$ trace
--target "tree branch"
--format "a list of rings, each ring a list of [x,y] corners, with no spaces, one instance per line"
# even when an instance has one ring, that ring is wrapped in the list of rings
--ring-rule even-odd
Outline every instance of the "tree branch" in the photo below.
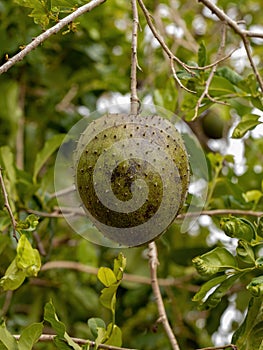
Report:
[[[239,215],[252,216],[259,217],[263,216],[263,212],[261,211],[246,210],[234,209],[217,209],[213,210],[205,210],[200,213],[201,212],[194,213],[196,212],[184,213],[180,214],[175,218],[178,219],[182,219],[186,217],[194,217],[202,215],[214,216],[221,215]]]
[[[139,108],[139,100],[137,94],[137,68],[139,67],[138,63],[137,52],[137,38],[139,22],[138,16],[138,12],[136,0],[131,0],[133,19],[132,34],[131,55],[131,95],[130,99],[131,103],[131,114],[137,115]]]
[[[142,0],[138,0],[138,2],[143,12],[148,25],[152,33],[159,43],[170,60],[170,64],[173,75],[173,76],[180,87],[187,91],[191,93],[195,93],[195,91],[190,90],[182,84],[180,80],[177,76],[173,63],[176,62],[180,65],[188,72],[193,75],[194,75],[194,73],[188,66],[172,53],[162,37],[158,32],[153,24],[151,17],[145,5]]]
[[[187,217],[195,217],[205,215],[211,216],[224,215],[241,215],[259,217],[263,216],[263,211],[246,210],[240,209],[216,209],[212,210],[206,210],[199,212],[188,212],[179,214],[175,219],[183,219]],[[65,216],[72,216],[76,215],[83,216],[87,216],[81,209],[69,207],[54,207],[54,211],[50,213],[46,212],[37,211],[32,209],[25,209],[26,212],[34,214],[41,217],[59,218],[63,218]]]
[[[73,261],[50,261],[41,266],[41,271],[46,271],[54,269],[70,269],[90,274],[97,275],[98,271],[98,268]],[[163,278],[158,279],[159,285],[164,287],[173,286],[186,289],[192,292],[196,292],[200,287],[192,285],[186,286],[185,282],[189,281],[194,275],[188,275],[181,278],[171,278],[161,279]],[[151,278],[144,276],[132,274],[124,273],[123,276],[123,280],[129,282],[150,285],[152,284]]]
[[[18,239],[16,233],[16,227],[17,223],[12,212],[11,207],[9,203],[8,196],[2,174],[2,170],[3,170],[0,166],[0,184],[4,198],[4,205],[6,208],[10,217],[13,229],[13,236],[18,242]]]
[[[89,12],[106,1],[107,0],[91,0],[90,2],[80,7],[75,11],[69,15],[60,20],[57,24],[47,30],[35,38],[31,43],[27,45],[17,54],[11,58],[4,64],[0,68],[0,75],[6,72],[13,66],[20,61],[26,56],[33,50],[41,44],[47,39],[54,34],[58,33],[61,29],[75,20],[80,16],[87,12]]]
[[[261,90],[263,93],[263,81],[255,64],[252,57],[250,43],[248,40],[248,37],[263,37],[263,35],[258,33],[250,32],[246,30],[241,29],[237,22],[233,20],[221,9],[215,4],[213,3],[209,0],[197,0],[202,3],[214,13],[220,20],[224,22],[236,32],[241,38],[243,42],[250,64],[259,84]]]
[[[238,350],[237,346],[232,344],[230,344],[228,345],[216,347],[207,347],[199,349],[196,350],[221,350],[230,348],[234,350]]]
[[[170,342],[173,350],[180,350],[178,343],[170,325],[168,320],[163,301],[161,294],[157,277],[157,267],[159,263],[158,260],[157,254],[157,250],[155,242],[151,242],[149,245],[149,261],[151,277],[151,281],[153,292],[155,296],[159,314],[159,319],[158,321],[162,323]]]
[[[79,338],[72,338],[74,337],[70,338],[76,343],[80,345],[84,345],[88,344],[90,347],[95,349],[96,345],[97,344],[93,341],[83,339]],[[128,348],[118,347],[110,345],[103,344],[99,344],[97,348],[96,349],[116,350],[137,350]],[[38,342],[49,342],[54,340],[54,338],[58,335],[48,334],[43,334],[39,337]],[[18,340],[20,339],[20,335],[13,335],[16,340]]]

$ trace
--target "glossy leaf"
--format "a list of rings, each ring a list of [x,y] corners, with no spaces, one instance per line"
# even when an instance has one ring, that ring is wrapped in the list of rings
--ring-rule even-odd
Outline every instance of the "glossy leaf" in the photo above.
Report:
[[[17,343],[15,339],[12,335],[7,329],[4,321],[2,321],[0,325],[0,340],[6,348],[8,350],[19,350],[18,347]]]
[[[94,337],[97,338],[98,336],[98,328],[102,328],[106,329],[106,327],[105,323],[102,319],[98,318],[90,318],[88,321],[88,325],[91,332]]]
[[[71,339],[71,337],[67,334],[65,324],[59,320],[57,315],[56,314],[55,309],[51,301],[45,305],[44,314],[44,319],[51,324],[51,325],[53,329],[57,334],[61,343],[61,340],[63,340],[69,345],[69,349],[80,350],[81,350],[81,347]]]
[[[263,276],[259,276],[254,278],[253,278],[249,284],[248,284],[247,288],[254,297],[259,297],[263,296]]]
[[[202,285],[199,290],[194,296],[192,300],[195,301],[202,301],[202,300],[210,290],[216,286],[224,281],[227,277],[228,276],[224,274],[216,277],[209,280],[203,284]]]
[[[25,234],[23,234],[20,238],[18,243],[17,250],[16,262],[18,269],[19,269],[25,272],[27,277],[33,276],[37,276],[41,266],[41,259],[38,250],[33,248],[32,247]]]
[[[245,319],[242,324],[240,328],[235,332],[233,336],[232,341],[237,346],[239,350],[255,350],[259,349],[262,344],[263,334],[262,321],[263,323],[263,313],[262,298],[257,298],[253,297],[250,301]]]
[[[234,130],[232,134],[232,138],[241,138],[249,131],[253,129],[262,122],[258,121],[260,116],[253,114],[248,114],[244,116],[243,116],[241,121],[239,123]]]
[[[236,249],[237,255],[241,260],[247,264],[255,264],[255,256],[254,251],[251,245],[247,242],[243,240],[239,240],[238,243],[238,245]]]
[[[110,335],[105,343],[106,344],[112,345],[117,347],[121,347],[122,345],[122,334],[121,330],[117,325],[113,325],[110,323],[107,328],[107,333]]]
[[[261,191],[257,190],[250,190],[243,194],[243,199],[244,197],[245,201],[249,203],[250,202],[255,202],[257,204],[261,198],[262,198],[263,194]]]
[[[198,50],[198,66],[202,66],[201,67],[206,65],[207,58],[206,53],[206,48],[204,42],[201,42],[201,43]]]
[[[49,21],[49,17],[48,12],[49,14],[49,9],[47,6],[48,2],[46,1],[30,0],[15,0],[15,2],[22,6],[28,7],[32,9],[30,16],[34,18],[34,23],[39,24],[44,27],[48,26]]]
[[[215,290],[200,307],[202,310],[214,308],[220,303],[223,297],[226,293],[240,277],[241,277],[242,273],[238,273],[229,277],[220,283],[220,284]]]
[[[233,217],[222,218],[220,222],[220,226],[225,233],[227,235],[234,238],[234,237],[240,239],[248,241],[246,242],[250,242],[254,239],[256,235],[255,228],[251,222],[243,218],[238,218],[231,216]]]
[[[100,300],[102,305],[113,312],[115,312],[116,298],[116,293],[118,286],[119,285],[113,284],[108,287],[103,289],[101,292]]]
[[[32,349],[34,345],[38,340],[42,333],[43,329],[43,323],[34,323],[22,330],[18,343],[18,346],[19,350],[28,350]]]
[[[193,263],[198,272],[202,275],[207,276],[211,276],[221,271],[228,269],[232,269],[236,268],[237,264],[235,257],[226,249],[222,247],[218,247],[208,252],[193,259]]]
[[[214,76],[214,77],[211,84],[209,88],[209,92],[211,95],[212,96],[221,96],[235,93],[236,91],[236,90],[233,84],[228,80],[223,77],[218,76]]]
[[[122,280],[123,276],[123,273],[125,269],[126,265],[126,258],[122,255],[124,254],[120,253],[117,258],[114,259],[114,266],[113,271],[116,277],[117,281],[118,281]]]
[[[23,233],[23,231],[27,231],[30,232],[35,230],[39,222],[39,218],[35,215],[33,214],[31,214],[27,216],[25,220],[21,220],[17,222],[16,229],[19,232]]]
[[[117,279],[113,271],[109,268],[105,267],[101,267],[99,270],[97,275],[100,282],[104,284],[104,286],[108,287],[117,282]]]
[[[20,287],[24,281],[26,277],[26,271],[22,270],[17,267],[16,259],[14,259],[9,266],[6,271],[4,276],[2,277],[0,281],[0,285],[4,290],[5,291],[10,290],[14,290]]]

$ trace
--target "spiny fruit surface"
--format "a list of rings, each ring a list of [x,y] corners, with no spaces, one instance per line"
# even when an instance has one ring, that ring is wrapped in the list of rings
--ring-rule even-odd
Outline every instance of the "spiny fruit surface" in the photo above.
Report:
[[[167,120],[156,115],[146,116],[123,114],[108,114],[92,122],[81,136],[78,145],[75,155],[76,187],[86,213],[95,226],[102,232],[104,236],[122,245],[129,246],[138,246],[153,240],[165,231],[173,221],[184,204],[188,189],[189,181],[189,166],[187,154],[181,136],[175,127]]]

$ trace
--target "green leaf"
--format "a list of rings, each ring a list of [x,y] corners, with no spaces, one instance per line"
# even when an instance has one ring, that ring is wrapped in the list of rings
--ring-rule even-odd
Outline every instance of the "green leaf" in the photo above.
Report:
[[[202,310],[214,308],[220,303],[223,297],[226,293],[233,285],[236,281],[236,280],[240,278],[243,273],[238,273],[236,274],[231,276],[224,280],[207,299],[201,306],[200,309]]]
[[[251,245],[247,242],[243,240],[239,240],[238,243],[238,245],[236,249],[237,255],[242,261],[248,264],[252,264],[255,265],[255,257],[253,249]]]
[[[207,58],[206,53],[206,48],[203,41],[200,44],[198,51],[198,66],[200,66],[201,67],[206,65]]]
[[[7,269],[4,276],[2,277],[0,281],[0,285],[5,291],[10,290],[14,290],[20,287],[24,281],[26,277],[26,272],[22,270],[18,269],[16,262],[16,257],[11,263]]]
[[[245,200],[247,203],[251,202],[255,202],[257,204],[261,198],[262,198],[263,194],[261,191],[257,190],[251,190],[249,191],[248,191],[242,195]]]
[[[71,337],[67,334],[65,324],[59,320],[56,314],[55,309],[51,301],[45,305],[44,312],[44,317],[45,321],[49,322],[51,325],[53,329],[57,334],[59,338],[57,341],[62,344],[64,343],[61,341],[65,341],[70,347],[68,349],[81,350],[81,347],[71,339]],[[65,349],[67,348],[66,346]]]
[[[7,350],[19,350],[17,344],[16,340],[15,339],[12,335],[7,329],[5,324],[2,320],[2,322],[0,325],[0,341],[3,343]]]
[[[249,303],[247,314],[242,324],[233,335],[232,342],[234,344],[238,347],[239,350],[258,350],[262,346],[263,332],[262,324],[263,322],[263,302],[262,298],[258,298],[252,297]]]
[[[31,8],[33,10],[32,11],[29,16],[34,18],[34,22],[41,25],[41,26],[45,28],[48,25],[49,21],[49,9],[47,5],[48,5],[49,1],[45,0],[40,0],[42,1],[36,0],[15,0],[15,2],[22,6]]]
[[[104,343],[107,339],[108,335],[107,330],[105,328],[99,327],[98,330],[98,335],[95,341],[96,347],[96,349],[100,346],[98,345]]]
[[[256,233],[255,228],[251,222],[243,218],[238,218],[231,216],[227,218],[222,218],[220,221],[220,226],[225,233],[227,235],[234,238],[234,237],[240,239],[248,241],[246,242],[250,242],[255,239]]]
[[[66,135],[62,134],[58,134],[60,135],[54,135],[51,139],[47,140],[44,146],[44,147],[37,155],[34,167],[33,178],[34,183],[36,183],[37,177],[39,173],[43,166],[52,154],[58,149]]]
[[[103,289],[101,292],[100,300],[103,306],[108,309],[112,311],[113,313],[115,312],[116,298],[116,293],[118,286],[117,284],[115,284]]]
[[[209,88],[209,92],[211,95],[212,96],[217,96],[215,97],[231,94],[236,93],[236,90],[233,84],[228,80],[223,77],[217,76],[216,75],[214,76]]]
[[[117,281],[118,281],[122,280],[123,276],[123,273],[126,267],[126,258],[122,255],[124,254],[120,253],[117,258],[114,259],[114,266],[113,271],[116,277]]]
[[[195,257],[192,261],[195,267],[200,274],[206,276],[210,276],[219,272],[223,270],[236,268],[237,264],[235,257],[226,249],[222,247],[218,247],[198,257]]]
[[[259,121],[260,116],[253,114],[247,114],[245,115],[244,115],[238,125],[234,129],[231,137],[234,138],[241,138],[249,131],[253,129],[258,125],[262,123],[262,122]]]
[[[221,275],[209,280],[202,285],[199,290],[194,296],[192,300],[195,301],[201,301],[206,295],[209,291],[217,285],[224,281],[227,277],[227,275],[223,274],[225,275]]]
[[[42,333],[43,329],[43,323],[34,323],[22,330],[18,343],[18,346],[19,350],[30,350],[38,340]]]
[[[257,225],[257,235],[261,237],[263,237],[263,217],[260,217]]]
[[[50,323],[53,329],[59,337],[63,338],[66,331],[66,328],[64,324],[60,321],[59,320],[56,314],[55,309],[52,302],[51,301],[47,303],[44,308],[44,320]]]
[[[257,269],[263,269],[263,256],[262,256],[258,258],[257,258],[255,262],[255,265]]]
[[[98,336],[98,328],[102,328],[106,329],[106,327],[105,323],[102,319],[98,318],[90,318],[88,321],[88,325],[91,332],[94,337],[97,338]]]
[[[251,280],[251,282],[247,285],[247,289],[249,290],[252,295],[252,296],[257,297],[263,296],[263,275],[256,277]]]
[[[26,276],[30,277],[31,276],[37,276],[38,273],[41,267],[41,259],[38,250],[33,248],[28,240],[25,235],[24,233],[20,238],[18,243],[17,250],[16,263],[18,268],[26,273]]]
[[[109,268],[105,267],[101,267],[100,269],[99,267],[98,275],[97,273],[98,278],[102,284],[103,284],[107,287],[111,286],[113,284],[117,283],[117,280],[115,275],[113,271]]]
[[[17,222],[16,229],[18,232],[22,232],[23,234],[23,231],[31,232],[35,230],[39,222],[39,218],[35,215],[33,214],[31,214],[27,216],[25,220],[21,220]]]
[[[108,344],[112,346],[121,347],[122,345],[122,334],[121,330],[117,325],[110,323],[107,328],[108,334],[109,332],[109,337],[105,343],[106,344]]]
[[[223,77],[229,81],[233,84],[236,85],[241,81],[242,81],[242,76],[237,73],[232,69],[226,66],[224,67],[219,67],[216,72],[216,75]]]

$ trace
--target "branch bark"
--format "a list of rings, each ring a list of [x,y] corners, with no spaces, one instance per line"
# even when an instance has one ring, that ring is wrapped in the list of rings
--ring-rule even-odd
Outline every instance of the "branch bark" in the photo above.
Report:
[[[153,292],[155,296],[159,314],[159,320],[157,321],[161,322],[168,337],[173,350],[180,350],[177,340],[169,323],[165,309],[162,297],[160,290],[158,281],[157,276],[157,267],[159,263],[158,260],[157,252],[157,248],[155,242],[151,242],[149,245],[149,261],[151,277],[151,281]]]
[[[137,5],[136,0],[131,0],[133,19],[132,34],[131,55],[131,99],[130,97],[131,105],[131,114],[135,115],[138,113],[139,107],[139,100],[137,94],[137,70],[138,66],[137,51],[137,44],[138,30],[139,22]]]
[[[4,198],[4,205],[6,208],[10,217],[12,225],[13,231],[13,236],[18,242],[18,239],[16,235],[16,227],[17,223],[14,217],[9,201],[8,197],[8,193],[7,193],[4,181],[2,174],[2,169],[0,166],[0,187],[1,187]]]
[[[30,52],[36,48],[51,36],[59,32],[61,29],[75,20],[80,16],[87,12],[89,12],[106,1],[107,0],[91,0],[90,2],[80,7],[75,11],[69,15],[60,20],[57,24],[47,30],[35,38],[31,43],[27,45],[17,54],[11,58],[4,64],[0,68],[0,75],[6,72],[13,66],[17,63],[25,58]]]
[[[251,48],[250,43],[248,39],[248,37],[257,37],[262,38],[263,36],[262,34],[256,33],[241,29],[237,22],[233,20],[221,9],[214,3],[209,0],[197,0],[202,3],[214,13],[220,20],[224,22],[230,27],[234,30],[234,32],[240,36],[244,45],[251,67],[256,77],[262,92],[263,92],[263,81],[260,75],[251,53]]]
[[[70,269],[90,274],[97,275],[98,271],[98,268],[73,261],[49,261],[42,266],[41,271],[46,271],[56,269]],[[199,288],[198,286],[190,285],[186,285],[186,281],[187,282],[192,279],[193,275],[188,275],[181,278],[162,278],[158,279],[159,285],[165,287],[170,286],[174,286],[178,288],[183,288],[188,290],[192,292],[197,292]],[[124,273],[123,276],[123,280],[129,282],[142,284],[151,285],[152,281],[151,278],[144,276],[132,274]]]
[[[70,338],[76,343],[80,345],[83,345],[88,344],[89,346],[89,348],[99,349],[114,350],[135,350],[137,349],[126,348],[109,345],[103,344],[99,344],[97,348],[96,345],[94,341],[87,340],[79,338],[72,338],[74,337]],[[57,335],[49,334],[43,334],[39,337],[38,342],[49,342],[53,341],[56,336]],[[20,339],[20,335],[13,335],[16,340],[18,340]]]

